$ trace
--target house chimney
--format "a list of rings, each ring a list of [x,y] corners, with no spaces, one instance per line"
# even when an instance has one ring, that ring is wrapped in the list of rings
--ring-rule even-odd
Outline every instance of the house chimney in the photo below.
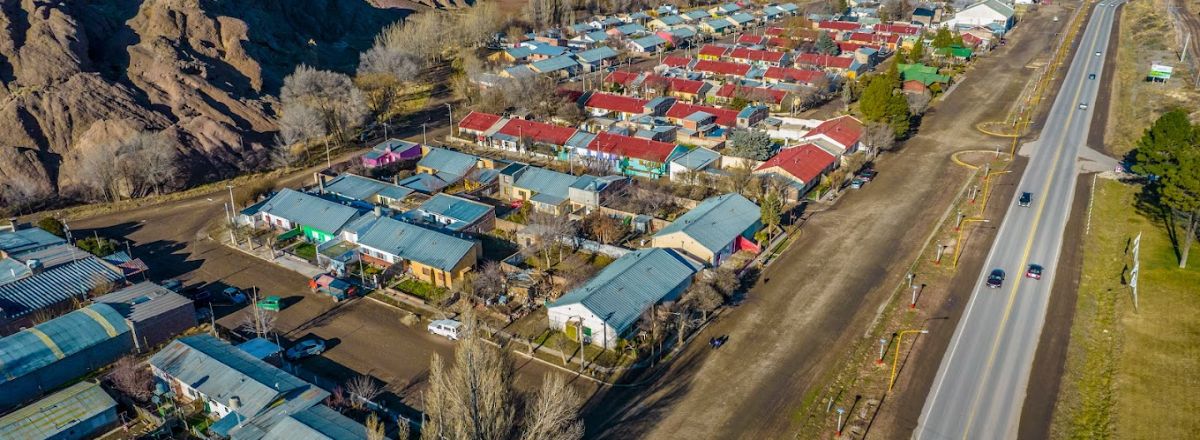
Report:
[[[26,261],[26,265],[32,274],[40,274],[43,270],[44,266],[42,262],[38,259],[30,259]]]
[[[382,208],[379,206],[375,206],[374,209],[374,214],[377,218],[382,216]]]
[[[325,194],[325,180],[326,176],[321,172],[317,172],[315,175],[317,182],[319,190],[319,194]]]

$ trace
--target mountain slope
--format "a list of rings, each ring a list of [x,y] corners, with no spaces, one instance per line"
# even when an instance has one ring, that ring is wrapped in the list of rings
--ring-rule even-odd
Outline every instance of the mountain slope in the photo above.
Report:
[[[77,162],[80,152],[119,139],[137,130],[162,131],[179,141],[183,169],[178,183],[197,182],[263,166],[267,157],[265,148],[274,129],[275,97],[284,77],[299,63],[348,72],[382,27],[405,16],[410,10],[376,7],[362,0],[264,0],[246,1],[192,0],[40,0],[0,1],[0,193],[38,198],[75,195],[81,191]]]

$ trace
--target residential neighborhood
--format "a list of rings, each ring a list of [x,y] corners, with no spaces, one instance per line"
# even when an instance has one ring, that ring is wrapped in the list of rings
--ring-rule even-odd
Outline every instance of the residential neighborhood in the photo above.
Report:
[[[57,60],[26,46],[0,79],[29,124],[54,124],[48,113],[83,106],[101,113],[146,102],[173,109],[197,93],[208,104],[174,120],[148,111],[73,127],[81,150],[42,148],[36,132],[14,157],[56,157],[54,200],[34,201],[35,184],[0,175],[0,439],[267,439],[898,438],[1089,438],[1079,420],[1097,420],[1096,437],[1120,437],[1111,399],[1100,410],[1078,400],[1100,384],[1129,376],[1131,352],[1162,360],[1164,347],[1191,354],[1190,344],[1099,347],[1097,329],[1132,340],[1178,328],[1144,330],[1140,306],[1165,315],[1159,300],[1172,292],[1139,279],[1175,286],[1194,278],[1185,268],[1200,212],[1191,204],[1197,125],[1186,107],[1195,86],[1176,80],[1130,82],[1107,51],[1130,44],[1120,14],[1152,14],[1122,1],[838,2],[665,1],[659,2],[349,2],[324,9],[296,0],[312,25],[262,25],[288,12],[213,12],[210,5],[161,13],[155,37],[140,29],[149,12],[86,8],[96,14],[134,13],[119,38],[138,42],[116,52],[88,33],[56,35],[99,63],[77,75],[122,78],[117,87],[79,80],[78,88],[138,88],[171,76],[193,84],[81,105],[14,76],[34,57]],[[164,60],[161,72],[133,74],[111,64],[118,52],[141,64],[168,46],[194,62]],[[1162,43],[1153,60],[1186,70],[1187,45]],[[254,127],[204,138],[192,130],[203,124]],[[1148,109],[1121,87],[1165,103]],[[218,91],[268,95],[267,101],[233,98]],[[219,17],[221,25],[208,30],[199,15]],[[1192,396],[1155,388],[1186,405]],[[262,52],[277,52],[278,62],[257,62]],[[37,112],[23,106],[34,97],[45,100]],[[347,13],[362,22],[325,22]],[[218,33],[226,48],[198,36]],[[1096,269],[1120,269],[1116,282]],[[334,43],[309,31],[343,35]],[[268,118],[234,116],[261,109]]]

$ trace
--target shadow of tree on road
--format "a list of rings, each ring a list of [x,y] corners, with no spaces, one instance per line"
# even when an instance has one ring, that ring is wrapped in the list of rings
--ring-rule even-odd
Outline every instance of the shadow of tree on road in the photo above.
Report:
[[[619,379],[617,385],[603,388],[592,395],[582,411],[586,430],[585,438],[643,438],[661,421],[664,413],[688,392],[701,362],[713,351],[709,350],[685,350],[685,357],[673,360],[673,364],[658,368],[652,368],[629,371]]]

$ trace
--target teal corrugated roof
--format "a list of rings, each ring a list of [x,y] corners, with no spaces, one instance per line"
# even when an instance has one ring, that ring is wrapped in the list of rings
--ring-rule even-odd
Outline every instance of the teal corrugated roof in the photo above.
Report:
[[[361,234],[358,240],[359,244],[409,260],[444,270],[451,270],[471,252],[473,252],[474,242],[387,217],[381,217],[370,227]]]
[[[698,264],[685,258],[673,250],[660,248],[648,248],[631,252],[619,258],[582,286],[569,292],[550,305],[550,307],[580,303],[619,333],[623,333],[653,304],[663,300],[666,296],[679,291],[689,283],[691,278],[700,268]]]
[[[694,10],[681,14],[685,17],[694,20],[702,19],[711,16],[706,11],[700,10]]]
[[[327,192],[347,198],[366,201],[377,195],[393,199],[403,199],[414,191],[410,189],[379,180],[348,173],[340,175],[325,185]]]
[[[262,207],[261,211],[290,221],[298,224],[307,226],[330,233],[336,233],[349,221],[360,212],[355,208],[337,203],[309,194],[286,188],[275,195]]]
[[[592,49],[577,53],[576,55],[582,62],[590,63],[602,61],[606,59],[618,57],[618,52],[612,48],[607,46],[603,46],[593,49]]]
[[[59,237],[39,228],[29,228],[13,231],[0,231],[0,251],[4,251],[13,257],[19,258],[22,253],[34,251],[66,242],[63,238]]]
[[[532,191],[536,195],[530,198],[541,203],[557,205],[569,199],[569,187],[577,180],[576,176],[536,167],[530,166],[514,181],[514,186]],[[535,197],[539,194],[543,197]]]
[[[754,20],[753,16],[747,13],[737,13],[732,15],[728,18],[739,24],[743,24],[751,22]]]
[[[549,73],[578,66],[578,62],[575,59],[568,55],[560,56],[535,62],[529,66],[541,73]]]
[[[716,252],[722,249],[754,225],[760,220],[760,207],[736,192],[708,198],[692,209],[658,232],[655,236],[663,236],[674,233],[681,232],[691,237],[710,251]]]
[[[702,147],[698,147],[674,159],[672,162],[691,170],[701,169],[720,159],[720,154],[712,150]]]
[[[662,16],[657,19],[667,26],[672,26],[684,23],[684,19],[678,15],[666,15]]]
[[[706,22],[709,26],[716,30],[720,30],[734,25],[732,22],[725,18],[716,19],[710,20]]]
[[[667,43],[667,41],[661,37],[657,35],[651,35],[646,37],[640,38],[632,41],[632,43],[644,48],[653,48]]]
[[[261,439],[266,440],[305,440],[309,439],[348,440],[365,440],[367,436],[366,428],[362,425],[323,405],[316,405],[302,411],[287,416],[278,421]]]
[[[608,36],[606,32],[602,31],[594,31],[586,34],[587,38],[595,42],[602,42],[607,40]]]
[[[460,197],[442,193],[438,193],[425,202],[421,204],[417,211],[434,214],[452,219],[458,224],[465,225],[474,223],[486,215],[494,209],[492,206]]]
[[[432,169],[440,173],[444,173],[456,176],[459,178],[465,177],[471,168],[475,166],[478,160],[476,156],[452,150],[437,148],[430,148],[428,153],[418,162],[418,166]]]
[[[122,315],[112,307],[106,304],[94,304],[82,309],[75,311],[6,337],[0,340],[0,385],[49,365],[91,347],[118,337],[124,337],[130,330]]]
[[[27,439],[31,440],[56,438],[65,433],[74,431],[79,424],[90,421],[106,412],[112,412],[107,416],[111,422],[117,422],[116,403],[98,384],[89,382],[80,382],[35,402],[0,418],[0,439]],[[72,438],[80,438],[94,433],[84,432],[73,432]]]

